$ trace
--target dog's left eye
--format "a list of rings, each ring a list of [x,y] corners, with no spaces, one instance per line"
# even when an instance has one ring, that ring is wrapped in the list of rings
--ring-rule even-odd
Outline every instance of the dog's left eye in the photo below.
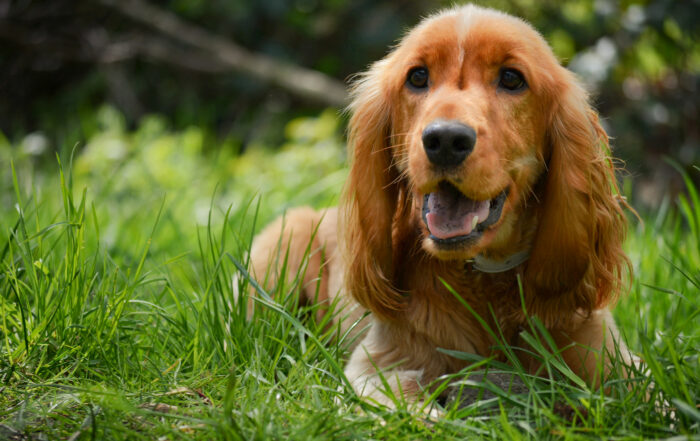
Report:
[[[501,88],[511,91],[518,91],[525,88],[527,85],[524,78],[523,74],[519,71],[515,69],[509,68],[505,68],[500,71],[499,85],[497,85]]]

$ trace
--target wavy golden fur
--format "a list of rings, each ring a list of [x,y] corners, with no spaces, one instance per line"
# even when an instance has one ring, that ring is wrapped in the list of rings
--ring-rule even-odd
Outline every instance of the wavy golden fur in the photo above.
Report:
[[[305,274],[322,275],[322,290],[316,293],[317,283],[304,282],[305,301],[327,301],[339,295],[351,312],[347,324],[361,316],[352,299],[371,312],[372,326],[351,356],[346,371],[358,392],[382,400],[375,369],[382,369],[392,388],[412,395],[441,375],[457,371],[467,364],[436,349],[443,348],[490,356],[496,341],[450,291],[456,292],[491,328],[498,326],[508,343],[525,347],[519,336],[529,316],[539,316],[563,352],[562,357],[576,373],[595,385],[600,381],[596,368],[601,352],[619,348],[626,355],[607,307],[625,287],[631,270],[622,246],[627,229],[606,136],[586,93],[573,74],[560,65],[544,39],[524,21],[493,10],[470,5],[448,9],[425,20],[404,37],[398,46],[354,82],[349,132],[352,165],[340,208],[321,213],[305,208],[289,212],[285,223],[279,220],[257,237],[252,252],[253,273],[262,278],[280,245],[297,261],[307,248],[312,231],[318,231],[310,250],[312,262]],[[540,364],[523,354],[523,365],[537,373]],[[526,256],[513,266],[502,264],[513,256]],[[485,271],[479,261],[491,262]]]

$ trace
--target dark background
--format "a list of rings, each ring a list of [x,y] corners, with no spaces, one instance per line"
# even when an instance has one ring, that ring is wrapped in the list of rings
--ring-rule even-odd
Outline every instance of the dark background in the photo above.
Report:
[[[41,133],[54,151],[80,145],[96,129],[91,115],[106,102],[122,112],[129,127],[135,127],[145,114],[162,114],[174,129],[197,125],[208,130],[211,150],[225,144],[243,152],[253,141],[272,146],[282,144],[284,124],[292,117],[318,114],[326,107],[343,107],[333,93],[312,94],[294,89],[298,67],[323,73],[332,87],[346,85],[350,76],[385,55],[405,30],[436,9],[451,5],[448,1],[291,0],[238,1],[234,0],[0,0],[0,130],[13,144],[33,133]],[[653,208],[666,196],[682,191],[682,179],[665,158],[671,158],[697,178],[700,173],[689,171],[700,162],[700,132],[698,125],[700,54],[700,0],[655,0],[643,1],[585,0],[569,1],[499,0],[480,3],[523,17],[541,31],[562,61],[584,79],[612,137],[615,155],[625,162],[626,175],[631,178],[636,204]],[[267,72],[247,72],[247,56],[260,57],[274,64]],[[232,50],[234,60],[224,58]]]

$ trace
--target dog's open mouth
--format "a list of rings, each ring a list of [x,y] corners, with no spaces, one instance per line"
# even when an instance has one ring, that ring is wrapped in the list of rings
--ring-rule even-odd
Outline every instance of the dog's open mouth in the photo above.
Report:
[[[494,199],[479,201],[468,198],[450,183],[442,181],[436,191],[425,195],[422,213],[424,222],[430,234],[430,238],[434,241],[441,244],[453,244],[474,238],[482,233],[485,229],[499,221],[507,193],[507,189],[498,194]]]

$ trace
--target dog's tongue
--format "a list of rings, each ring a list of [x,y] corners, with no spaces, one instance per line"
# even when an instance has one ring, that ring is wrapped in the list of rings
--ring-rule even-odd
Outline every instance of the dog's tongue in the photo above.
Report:
[[[471,233],[478,223],[483,222],[489,215],[490,201],[475,201],[466,197],[451,185],[441,185],[438,190],[428,195],[427,202],[426,224],[431,234],[439,239],[447,239],[467,235]]]

